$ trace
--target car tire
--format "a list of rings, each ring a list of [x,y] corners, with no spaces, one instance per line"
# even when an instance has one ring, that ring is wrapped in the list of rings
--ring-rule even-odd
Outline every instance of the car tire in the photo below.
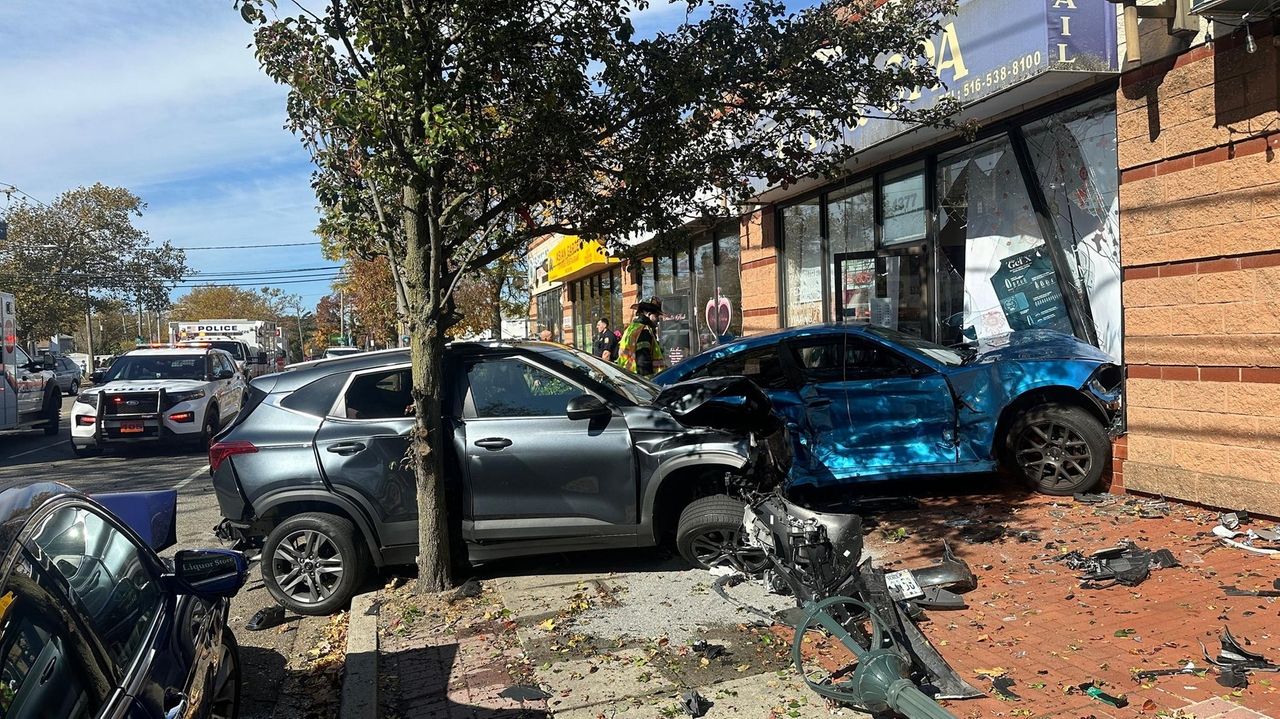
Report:
[[[218,430],[218,417],[216,413],[212,411],[208,411],[198,441],[198,445],[202,450],[207,451],[212,444],[215,436]]]
[[[676,536],[676,546],[680,555],[693,566],[706,569],[719,565],[726,565],[750,573],[762,571],[767,565],[767,561],[759,550],[743,550],[742,526],[746,502],[721,494],[698,499],[688,504],[682,512],[677,525]]]
[[[68,391],[67,396],[75,396],[79,394],[80,386],[79,380],[74,380],[71,384]]]
[[[1110,453],[1111,445],[1106,430],[1096,417],[1081,407],[1052,403],[1032,407],[1014,421],[1007,436],[1004,464],[1007,471],[1027,483],[1038,492],[1051,495],[1066,496],[1090,490],[1100,481]]]
[[[212,685],[207,689],[212,693],[209,708],[209,719],[237,719],[240,713],[242,688],[242,674],[238,643],[230,627],[223,626],[221,633],[220,663],[211,680]]]
[[[361,584],[370,562],[351,522],[344,518],[324,513],[304,513],[289,518],[277,525],[267,536],[261,556],[261,570],[265,585],[271,595],[288,610],[303,615],[327,615],[347,605]],[[334,568],[339,573],[336,582],[332,580]]]
[[[44,434],[50,436],[57,435],[60,429],[61,409],[61,396],[59,391],[55,388],[54,390],[46,393],[45,404],[41,414],[45,419],[45,423],[43,427]]]

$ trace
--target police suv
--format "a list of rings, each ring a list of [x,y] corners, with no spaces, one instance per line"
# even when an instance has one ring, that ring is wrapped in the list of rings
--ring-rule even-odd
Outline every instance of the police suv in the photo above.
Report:
[[[76,456],[88,456],[110,446],[145,442],[186,441],[206,447],[214,435],[238,414],[245,398],[245,380],[229,353],[213,347],[188,345],[181,347],[152,347],[133,350],[119,356],[103,376],[101,384],[78,394],[72,409],[72,443]]]

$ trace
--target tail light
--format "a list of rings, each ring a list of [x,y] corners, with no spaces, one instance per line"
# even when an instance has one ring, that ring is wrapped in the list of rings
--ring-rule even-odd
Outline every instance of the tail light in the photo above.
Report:
[[[239,440],[215,442],[209,449],[210,473],[216,472],[224,461],[234,455],[256,453],[259,449],[249,441]]]

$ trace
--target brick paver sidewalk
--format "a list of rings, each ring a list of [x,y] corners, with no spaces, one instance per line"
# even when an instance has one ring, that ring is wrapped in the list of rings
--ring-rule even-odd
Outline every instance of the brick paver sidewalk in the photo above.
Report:
[[[879,516],[880,527],[867,534],[868,547],[892,567],[918,567],[936,561],[945,538],[979,577],[979,588],[965,596],[969,609],[934,613],[922,628],[957,671],[982,689],[991,690],[990,681],[977,676],[977,670],[1006,669],[1020,702],[990,698],[950,703],[949,709],[961,717],[1133,717],[1138,716],[1237,717],[1280,716],[1280,674],[1252,673],[1248,689],[1234,690],[1217,685],[1215,674],[1161,677],[1141,684],[1132,678],[1132,670],[1178,667],[1189,661],[1205,667],[1201,642],[1215,655],[1221,630],[1228,625],[1236,639],[1252,641],[1250,648],[1280,663],[1280,604],[1276,599],[1225,596],[1220,585],[1269,590],[1280,573],[1280,560],[1224,546],[1208,533],[1218,521],[1215,513],[1170,502],[1170,517],[1140,519],[1130,497],[1116,497],[1113,504],[1097,507],[1062,499],[1016,493],[923,500],[922,509]],[[1153,550],[1167,547],[1184,566],[1154,571],[1140,586],[1082,590],[1076,572],[1053,560],[1072,549],[1088,554],[1126,539]],[[973,544],[962,539],[964,518],[1006,526],[1007,536],[993,543]],[[1118,710],[1071,689],[1087,681],[1102,682],[1107,693],[1128,695],[1129,707]],[[887,542],[901,526],[911,535],[903,542]]]
[[[994,717],[1252,719],[1280,717],[1280,676],[1254,672],[1246,689],[1233,690],[1217,685],[1215,674],[1169,676],[1138,683],[1132,671],[1204,664],[1201,641],[1214,653],[1224,626],[1254,651],[1280,662],[1280,603],[1276,599],[1226,596],[1219,585],[1264,590],[1280,575],[1280,560],[1226,547],[1208,533],[1217,520],[1214,513],[1171,503],[1170,517],[1140,519],[1126,497],[1101,507],[1016,492],[923,500],[920,509],[883,514],[867,536],[868,549],[888,568],[920,567],[936,561],[945,538],[979,576],[979,588],[966,595],[967,610],[931,612],[922,629],[959,673],[990,695],[982,699],[947,702],[947,709],[962,719]],[[674,647],[577,636],[572,609],[604,598],[626,606],[626,596],[609,594],[617,575],[543,576],[495,576],[481,597],[450,605],[438,597],[418,598],[401,589],[385,593],[380,620],[383,717],[438,719],[529,717],[644,719],[674,716],[681,691],[695,686],[716,703],[707,717],[827,717],[833,713],[778,664],[756,676],[769,663],[754,659],[748,675],[707,678]],[[1170,549],[1183,566],[1155,571],[1138,587],[1081,588],[1076,573],[1055,560],[1067,551],[1093,552],[1126,538],[1148,549]],[[963,540],[965,519],[1006,527],[1004,538],[977,545]],[[550,692],[550,701],[515,702],[498,695],[512,684],[532,684]],[[1076,689],[1086,681],[1128,699],[1127,708],[1113,708]],[[1002,674],[1015,682],[1008,690],[1018,699],[995,698],[990,674]],[[863,714],[838,708],[833,715],[848,719]],[[824,652],[823,641],[810,641],[815,652]]]

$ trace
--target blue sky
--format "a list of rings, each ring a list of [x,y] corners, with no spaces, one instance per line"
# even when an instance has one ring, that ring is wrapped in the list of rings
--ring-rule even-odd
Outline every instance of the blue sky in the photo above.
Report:
[[[285,90],[263,76],[251,51],[252,28],[242,21],[229,0],[58,0],[3,0],[0,11],[0,183],[12,184],[46,203],[64,190],[97,182],[128,187],[149,205],[139,224],[155,238],[182,247],[315,242],[316,205],[309,183],[311,165],[297,138],[283,129]],[[195,271],[209,275],[271,269],[285,270],[337,265],[323,259],[318,245],[188,253],[188,262]],[[684,4],[658,4],[632,17],[642,35],[683,20]],[[311,306],[329,291],[327,279],[278,285]]]

